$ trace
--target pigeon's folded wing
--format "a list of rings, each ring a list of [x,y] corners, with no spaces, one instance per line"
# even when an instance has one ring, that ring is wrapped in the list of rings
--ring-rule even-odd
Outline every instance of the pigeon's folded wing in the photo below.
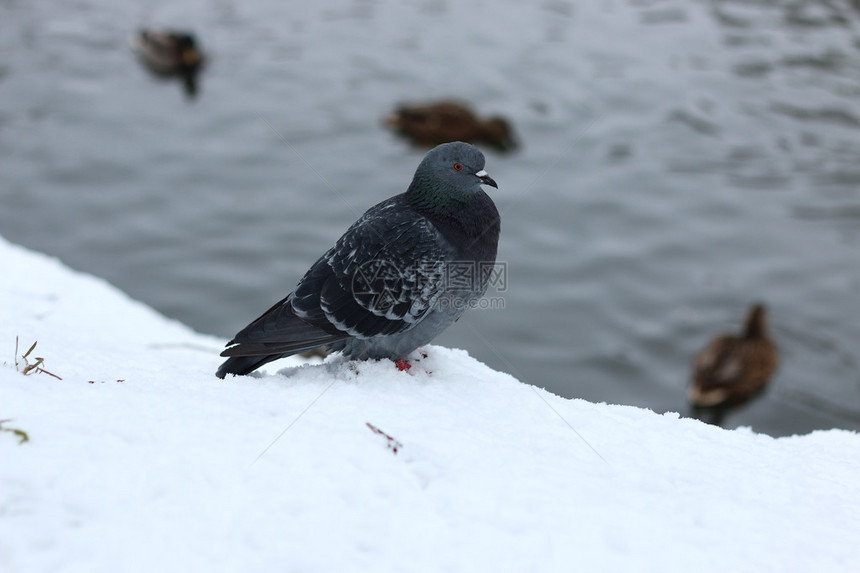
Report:
[[[444,292],[447,262],[451,260],[453,249],[428,220],[390,199],[370,210],[312,267],[291,296],[291,305],[296,315],[309,323],[324,329],[334,329],[361,338],[405,332],[423,319]]]

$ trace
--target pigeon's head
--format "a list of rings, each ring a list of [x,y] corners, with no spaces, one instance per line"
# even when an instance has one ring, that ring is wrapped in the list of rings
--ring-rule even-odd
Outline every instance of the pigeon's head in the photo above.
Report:
[[[461,142],[453,142],[439,145],[427,153],[417,169],[409,191],[414,196],[433,203],[467,202],[471,196],[482,193],[482,184],[498,188],[497,183],[484,171],[485,159],[483,155],[475,146]]]

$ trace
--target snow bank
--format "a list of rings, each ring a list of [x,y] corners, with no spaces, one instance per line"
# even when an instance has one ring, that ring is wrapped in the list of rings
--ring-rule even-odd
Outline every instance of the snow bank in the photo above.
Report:
[[[389,363],[351,363],[334,358],[312,365],[286,361],[260,377],[214,378],[222,340],[202,336],[132,300],[101,280],[71,271],[55,260],[0,241],[0,349],[0,418],[3,428],[25,431],[30,441],[19,445],[19,434],[0,430],[0,569],[4,571],[480,571],[855,571],[860,558],[860,434],[836,430],[778,440],[746,430],[727,431],[695,421],[634,408],[563,399],[485,367],[461,351],[428,346],[426,358],[405,374]],[[44,371],[23,375],[21,356],[35,340]],[[16,335],[20,340],[17,372],[13,355]],[[368,422],[392,438],[370,430]]]

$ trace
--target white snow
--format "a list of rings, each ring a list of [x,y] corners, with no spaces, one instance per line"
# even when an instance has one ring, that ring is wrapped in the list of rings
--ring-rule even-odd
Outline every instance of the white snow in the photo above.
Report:
[[[563,399],[489,369],[461,351],[432,346],[411,372],[400,372],[389,362],[350,363],[334,358],[311,366],[288,360],[258,377],[214,377],[223,340],[200,335],[132,300],[103,281],[68,269],[56,260],[0,240],[0,349],[0,418],[3,428],[26,431],[30,441],[22,444],[14,433],[0,430],[0,572],[43,571],[662,571],[857,571],[860,552],[860,434],[835,430],[777,439],[743,430],[728,431],[695,421],[636,408]],[[34,341],[46,372],[23,375],[22,355]],[[367,427],[368,421],[400,443],[395,454],[392,441]],[[13,356],[16,335],[19,339],[17,372]]]

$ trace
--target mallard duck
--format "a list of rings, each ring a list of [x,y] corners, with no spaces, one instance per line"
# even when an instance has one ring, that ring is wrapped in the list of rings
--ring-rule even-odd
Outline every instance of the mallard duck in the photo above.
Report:
[[[155,74],[164,77],[178,76],[184,81],[186,93],[191,96],[195,95],[197,89],[196,78],[203,66],[205,58],[198,48],[195,38],[191,33],[176,31],[157,31],[149,29],[141,29],[131,39],[132,46],[143,63]]]
[[[500,117],[479,118],[467,105],[454,101],[441,101],[436,103],[422,104],[405,104],[400,106],[391,114],[384,119],[386,124],[418,145],[425,146],[433,146],[447,142],[460,141],[471,143],[482,143],[502,151],[512,151],[516,146],[511,127],[508,121]]]
[[[719,424],[725,412],[746,402],[762,392],[778,365],[778,349],[769,336],[766,309],[762,303],[756,303],[750,308],[742,331],[739,336],[726,334],[719,335],[694,357],[692,380],[688,394],[689,401],[700,417],[709,417],[711,423]]]

